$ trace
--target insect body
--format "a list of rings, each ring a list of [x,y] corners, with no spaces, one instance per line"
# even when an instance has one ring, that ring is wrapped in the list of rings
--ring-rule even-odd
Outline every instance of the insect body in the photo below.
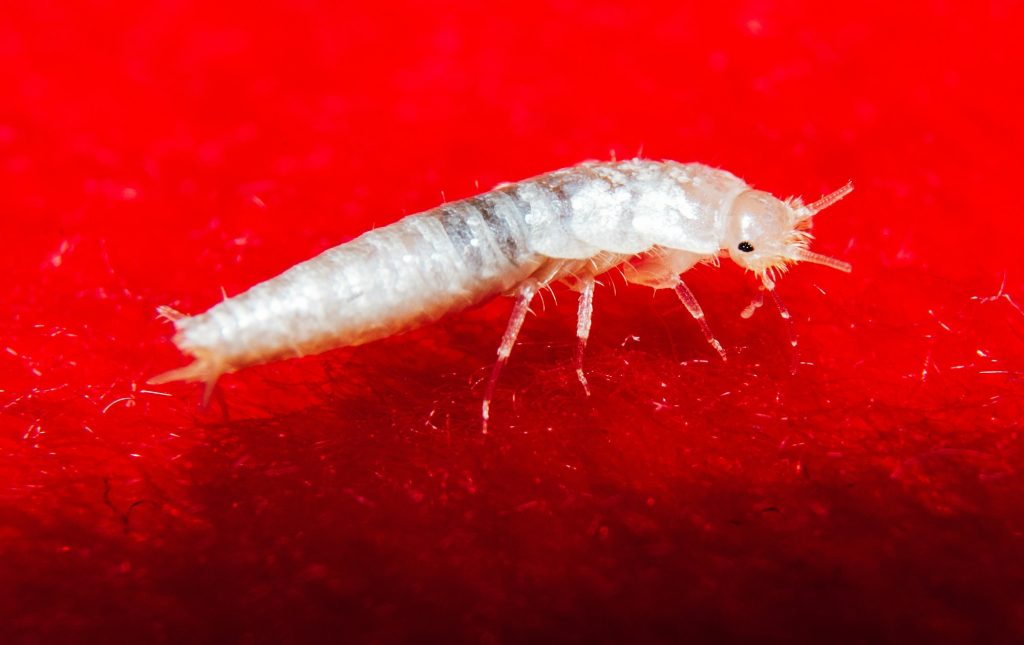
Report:
[[[207,394],[221,374],[259,363],[366,343],[418,327],[503,293],[516,299],[484,396],[481,415],[486,433],[490,403],[501,368],[507,361],[530,304],[539,289],[556,282],[565,283],[580,293],[577,333],[576,372],[582,384],[590,393],[581,363],[589,332],[596,276],[619,266],[628,281],[657,289],[672,288],[700,326],[710,345],[725,359],[725,351],[709,329],[700,305],[679,276],[698,263],[727,255],[739,265],[756,273],[773,297],[776,276],[790,264],[804,260],[849,272],[849,264],[808,251],[810,218],[852,191],[851,184],[807,206],[798,199],[784,201],[752,188],[729,172],[702,165],[636,159],[622,162],[588,162],[512,184],[406,218],[331,249],[195,316],[187,317],[165,307],[160,311],[176,323],[175,344],[195,361],[156,377],[150,382],[199,381],[207,383]],[[789,316],[776,297],[783,318]]]

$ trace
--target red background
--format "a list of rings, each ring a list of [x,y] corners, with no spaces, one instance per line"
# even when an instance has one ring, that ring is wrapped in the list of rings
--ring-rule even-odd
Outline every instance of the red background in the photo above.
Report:
[[[1016,2],[789,2],[432,4],[73,2],[33,0],[0,7],[0,270],[0,582],[0,631],[21,640],[79,639],[296,641],[323,635],[392,641],[420,636],[493,642],[538,634],[570,640],[945,638],[996,641],[1024,636],[1021,385],[1024,326],[1020,226],[1022,10]],[[479,434],[479,398],[510,304],[503,299],[402,337],[226,376],[214,405],[202,411],[198,386],[146,387],[145,378],[183,362],[153,308],[168,303],[191,314],[371,227],[493,186],[588,159],[639,153],[720,166],[769,191],[813,198],[853,178],[857,192],[819,218],[815,249],[853,262],[852,276],[804,265],[779,285],[801,338],[801,369],[791,377],[785,327],[768,307],[748,321],[738,317],[755,288],[735,266],[697,268],[687,277],[732,358],[719,363],[672,294],[614,284],[598,291],[588,364],[594,397],[585,398],[571,368],[576,303],[565,293],[529,320],[496,395],[492,435]]]

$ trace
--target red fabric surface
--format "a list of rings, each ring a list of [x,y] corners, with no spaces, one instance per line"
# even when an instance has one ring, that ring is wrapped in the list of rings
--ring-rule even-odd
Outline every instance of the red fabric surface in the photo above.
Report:
[[[34,0],[0,6],[0,266],[3,270],[0,372],[0,634],[35,643],[57,639],[298,641],[326,636],[394,641],[422,637],[503,642],[541,635],[566,640],[782,639],[819,640],[936,639],[1006,641],[1024,637],[1021,386],[1024,327],[1020,221],[1022,9],[1016,2],[798,2],[421,4],[116,2]],[[163,303],[193,313],[371,227],[493,186],[588,159],[639,154],[721,166],[774,194],[815,197],[853,178],[855,194],[819,218],[815,249],[853,262],[853,275],[800,266],[779,284],[799,334],[801,369],[792,376],[785,326],[768,306],[748,321],[737,316],[755,292],[751,279],[733,266],[699,268],[686,276],[732,359],[719,363],[673,295],[611,282],[598,291],[587,363],[594,395],[586,399],[571,369],[576,303],[564,292],[529,321],[498,388],[490,436],[478,433],[481,387],[511,305],[503,299],[402,337],[226,375],[210,409],[200,409],[197,385],[145,386],[146,377],[183,363],[153,309]]]

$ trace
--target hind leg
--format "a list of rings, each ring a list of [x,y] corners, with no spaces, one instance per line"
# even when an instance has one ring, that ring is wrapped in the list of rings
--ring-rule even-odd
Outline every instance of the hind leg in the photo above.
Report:
[[[482,429],[485,435],[488,431],[488,427],[490,412],[490,406],[498,379],[502,370],[510,355],[529,308],[530,303],[537,292],[538,284],[534,281],[529,281],[520,287],[516,293],[516,299],[512,312],[497,353],[497,358],[487,383],[481,409],[482,417]]]
[[[595,287],[595,281],[592,276],[581,281],[577,326],[577,343],[574,363],[577,376],[587,396],[591,394],[588,382],[583,369],[583,359],[591,328],[591,321],[593,309],[593,298]]]

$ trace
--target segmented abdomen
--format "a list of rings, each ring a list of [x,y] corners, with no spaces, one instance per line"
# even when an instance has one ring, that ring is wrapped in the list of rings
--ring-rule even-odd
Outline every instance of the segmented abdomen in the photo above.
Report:
[[[530,205],[505,192],[499,190],[448,204],[369,232],[349,242],[333,248],[196,316],[178,321],[179,332],[175,339],[180,349],[224,366],[225,371],[278,358],[318,353],[334,347],[356,345],[412,329],[505,292],[533,274],[546,259],[529,248],[526,217]]]

